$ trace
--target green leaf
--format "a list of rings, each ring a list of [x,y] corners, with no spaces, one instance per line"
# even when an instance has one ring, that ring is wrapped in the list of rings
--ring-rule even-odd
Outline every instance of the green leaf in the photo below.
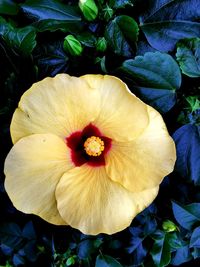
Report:
[[[200,16],[200,0],[185,0],[181,1],[177,0],[172,1],[170,0],[146,0],[145,3],[145,7],[147,7],[144,12],[140,18],[141,22],[140,26],[146,37],[151,46],[155,48],[160,51],[165,52],[172,51],[179,40],[185,38],[192,38],[200,36],[200,23],[197,22]]]
[[[194,38],[190,39],[184,39],[177,43],[177,50],[176,57],[181,69],[184,74],[190,77],[200,77],[200,38]]]
[[[110,6],[115,9],[124,8],[127,6],[133,6],[135,1],[136,0],[110,0],[109,3]]]
[[[187,205],[182,205],[172,201],[172,208],[174,216],[178,223],[184,228],[188,230],[191,230],[195,224],[200,222],[200,203],[194,203]]]
[[[12,29],[12,26],[8,23],[7,22],[5,19],[0,16],[0,35],[2,35],[2,36],[6,33],[11,29]]]
[[[200,96],[190,96],[186,97],[186,100],[189,105],[189,111],[194,112],[199,109],[200,109],[200,100],[197,98],[200,98]]]
[[[78,245],[78,250],[77,254],[80,259],[86,259],[90,257],[91,255],[97,251],[97,247],[95,245],[95,240],[89,239],[88,239],[81,241]]]
[[[23,237],[28,239],[29,240],[36,239],[36,233],[32,222],[31,221],[29,222],[25,225],[23,229],[22,234]]]
[[[13,28],[6,32],[3,36],[3,38],[5,41],[10,47],[12,49],[18,54],[25,56],[29,56],[32,52],[36,45],[36,33],[34,28],[30,26],[26,26],[28,27],[20,28]]]
[[[84,31],[84,32],[77,35],[76,37],[84,46],[91,47],[95,47],[95,45],[97,41],[97,39],[92,32],[88,32]]]
[[[176,102],[176,90],[180,87],[181,83],[181,74],[178,65],[175,61],[170,55],[158,52],[148,52],[143,56],[138,56],[131,60],[126,60],[123,64],[119,71],[129,79],[135,82],[135,84],[133,87],[142,99],[162,112],[167,112],[173,107]]]
[[[194,259],[196,259],[200,257],[200,248],[198,248],[194,247],[192,253],[191,253]]]
[[[1,225],[0,230],[0,239],[2,243],[10,247],[17,247],[22,241],[22,232],[20,228],[17,224],[13,223],[8,223],[10,224],[5,224]]]
[[[157,267],[162,267],[166,266],[170,263],[171,257],[170,247],[169,242],[169,233],[166,233],[162,231],[158,230],[153,237],[155,241],[152,248],[150,253],[156,266]]]
[[[57,42],[52,42],[45,44],[45,43],[34,52],[36,53],[35,57],[39,70],[41,77],[50,76],[55,76],[57,73],[66,72],[68,68],[69,60],[68,56],[66,54],[63,49],[63,45],[62,42],[55,41]]]
[[[176,266],[178,266],[191,260],[192,260],[192,257],[190,251],[188,243],[187,245],[186,245],[182,247],[177,249],[174,256],[173,257],[171,263]]]
[[[192,234],[190,241],[190,247],[200,248],[200,225],[199,227],[195,228]]]
[[[66,32],[75,30],[76,28],[80,26],[81,17],[77,11],[77,9],[71,6],[64,4],[57,0],[52,1],[44,0],[29,0],[20,6],[25,14],[29,17],[35,21],[34,26],[40,31],[44,31],[48,30],[50,31],[54,31],[59,29]]]
[[[18,254],[14,254],[13,259],[14,266],[18,266],[23,265],[25,264],[25,260],[22,256]]]
[[[95,267],[123,267],[119,262],[112,257],[107,255],[98,255],[96,259]]]
[[[168,235],[169,239],[168,241],[171,248],[173,249],[177,249],[181,248],[184,244],[184,243],[183,241],[177,233],[173,232],[174,233],[171,233]]]
[[[131,57],[133,53],[133,51],[137,41],[139,29],[137,24],[134,19],[128,16],[123,15],[117,17],[110,22],[107,26],[105,32],[105,37],[108,43],[108,44],[113,51],[114,53],[127,57]]]
[[[0,3],[0,14],[11,15],[16,15],[18,13],[19,9],[18,5],[15,2],[11,0],[1,0]]]
[[[173,135],[173,138],[176,144],[177,155],[177,159],[175,167],[175,169],[181,176],[186,178],[191,181],[196,185],[200,185],[200,126],[193,125],[191,124],[187,124],[178,129]]]

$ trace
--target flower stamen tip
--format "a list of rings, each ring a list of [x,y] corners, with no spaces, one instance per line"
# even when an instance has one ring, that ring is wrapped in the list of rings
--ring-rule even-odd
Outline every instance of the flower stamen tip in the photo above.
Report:
[[[84,144],[84,148],[86,152],[89,156],[100,156],[101,154],[104,150],[104,142],[101,138],[94,136],[92,136],[88,138],[87,139]]]

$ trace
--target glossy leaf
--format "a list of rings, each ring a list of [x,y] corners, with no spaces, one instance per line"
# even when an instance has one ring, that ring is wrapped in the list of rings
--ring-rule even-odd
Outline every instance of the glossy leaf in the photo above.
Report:
[[[20,228],[17,224],[13,223],[11,223],[7,224],[1,225],[0,230],[0,239],[2,243],[10,247],[17,247],[22,241],[22,233]]]
[[[62,42],[51,42],[38,48],[36,52],[36,56],[35,56],[39,70],[42,77],[49,76],[54,76],[58,73],[61,72],[65,72],[68,68],[68,57],[64,51]]]
[[[192,253],[191,253],[194,259],[196,259],[200,257],[200,248],[198,248],[194,247]]]
[[[23,257],[18,254],[14,254],[13,259],[14,266],[18,266],[26,264],[25,263],[25,261]]]
[[[194,38],[192,39],[185,39],[180,41],[177,45],[177,50],[176,57],[181,69],[184,74],[190,77],[200,77],[200,38]]]
[[[197,21],[200,16],[200,4],[199,0],[185,0],[181,1],[177,0],[172,1],[170,0],[146,0],[145,3],[145,7],[149,7],[145,11],[140,18],[141,20],[141,28],[151,46],[161,51],[166,52],[174,50],[175,45],[180,39],[187,38],[200,37],[200,23]]]
[[[11,0],[1,0],[0,3],[0,14],[11,15],[16,15],[18,13],[19,9],[18,4]]]
[[[169,237],[169,233],[165,233],[161,231],[158,230],[153,237],[154,237],[154,243],[150,253],[156,266],[157,267],[162,267],[166,266],[170,263],[171,257],[170,246],[168,242]]]
[[[167,112],[175,105],[176,101],[176,90],[180,87],[181,81],[181,75],[180,70],[177,64],[174,60],[170,55],[157,52],[148,52],[143,56],[138,56],[131,60],[126,60],[123,64],[119,71],[135,82],[135,84],[133,87],[142,99],[162,112]]]
[[[101,245],[101,241],[99,239],[100,242],[97,242],[98,240],[88,239],[84,240],[83,240],[79,243],[78,248],[78,252],[77,254],[80,259],[85,259],[89,258],[92,254],[96,252],[99,246]]]
[[[136,0],[110,0],[109,3],[110,6],[115,9],[124,8],[127,6],[133,6],[135,1]]]
[[[132,237],[131,238],[129,247],[127,249],[128,253],[131,254],[132,258],[133,258],[132,263],[135,266],[141,265],[144,260],[146,255],[147,255],[147,249],[144,247],[143,242],[145,238],[143,230],[141,228],[131,227],[129,229],[131,233]]]
[[[94,34],[91,33],[93,32],[84,32],[79,34],[75,37],[85,46],[90,47],[95,47],[96,42],[97,40]]]
[[[60,29],[66,32],[74,29],[79,26],[79,24],[81,20],[79,13],[77,13],[77,9],[72,7],[72,6],[67,5],[55,0],[54,1],[42,0],[29,0],[22,4],[21,3],[21,7],[23,11],[29,18],[34,19],[35,23],[34,25],[36,26],[39,31],[46,31],[44,30],[54,31]]]
[[[23,237],[29,239],[27,240],[31,240],[36,239],[36,233],[32,222],[31,221],[27,223],[24,227],[22,231],[22,233]]]
[[[200,185],[200,126],[193,125],[191,124],[187,124],[178,129],[173,135],[173,138],[176,144],[177,154],[177,159],[175,167],[176,171],[183,177],[185,177],[191,181],[196,185]]]
[[[195,224],[200,223],[200,203],[194,203],[187,205],[182,205],[177,203],[173,201],[172,204],[172,208],[174,216],[176,220],[182,227],[186,229],[191,230]]]
[[[0,16],[0,36],[2,36],[11,29],[12,29],[12,26],[8,23],[6,21],[3,17]]]
[[[175,232],[171,233],[168,235],[169,239],[168,241],[170,246],[172,249],[176,249],[176,250],[182,247],[183,245],[184,247],[184,242],[181,238],[180,235]]]
[[[132,236],[130,242],[130,244],[127,250],[129,254],[130,253],[133,253],[143,241],[145,237],[143,235],[143,231],[140,229],[142,228],[130,227],[129,230],[130,231]]]
[[[8,31],[3,35],[3,39],[6,41],[7,45],[8,45],[14,49],[16,53],[25,56],[29,56],[32,52],[36,45],[36,32],[34,28],[30,26],[26,26],[28,27],[20,28],[13,28]]]
[[[95,267],[123,267],[117,260],[110,256],[106,255],[98,255],[96,259]]]
[[[190,246],[186,245],[182,247],[177,249],[172,259],[171,263],[176,266],[178,266],[191,260],[192,260],[192,257],[190,253],[189,247]]]
[[[116,54],[128,57],[132,56],[137,41],[139,28],[137,24],[134,19],[128,16],[122,15],[117,17],[108,24],[105,31],[105,37],[110,47]]]
[[[192,234],[190,241],[190,247],[200,248],[200,226],[196,228],[195,229]]]

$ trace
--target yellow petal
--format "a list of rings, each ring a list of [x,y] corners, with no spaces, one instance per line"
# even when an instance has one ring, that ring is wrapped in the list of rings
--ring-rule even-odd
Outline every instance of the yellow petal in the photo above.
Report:
[[[78,229],[86,234],[91,234],[95,235],[99,233],[103,233],[112,234],[122,230],[129,226],[134,217],[147,206],[151,203],[156,196],[158,191],[158,187],[138,193],[133,193],[127,190],[118,183],[111,181],[107,175],[104,167],[96,168],[92,168],[85,165],[75,168],[65,173],[59,182],[56,189],[56,196],[58,208],[59,211],[64,220],[71,226]]]
[[[112,142],[112,148],[106,158],[106,169],[107,173],[112,180],[118,182],[124,186],[124,187],[133,192],[139,192],[159,185],[162,181],[164,177],[173,171],[176,158],[176,154],[175,145],[172,139],[169,135],[164,122],[160,114],[155,109],[148,107],[150,121],[148,126],[141,135],[135,140],[131,142]]]
[[[113,76],[91,75],[86,75],[81,77],[88,82],[90,87],[95,89],[99,92],[100,106],[100,111],[99,116],[95,119],[94,124],[101,130],[104,135],[113,139],[121,141],[134,140],[145,128],[148,124],[148,118],[147,107],[145,103],[144,103],[134,95],[130,91],[126,85],[119,79]]]
[[[34,84],[30,89],[25,92],[20,101],[19,105],[14,114],[11,125],[11,135],[14,143],[18,141],[22,137],[36,133],[52,133],[62,137],[65,137],[69,135],[73,132],[82,129],[96,118],[99,112],[98,103],[98,95],[96,90],[92,90],[83,79],[72,77],[66,74],[59,74],[53,78],[46,78],[43,80]]]
[[[132,140],[138,136],[145,128],[148,124],[148,117],[146,105],[130,92],[126,85],[119,79],[113,76],[91,75],[86,75],[79,78],[71,77],[66,74],[59,74],[53,78],[47,78],[33,85],[29,90],[25,92],[20,101],[18,109],[14,113],[11,125],[11,135],[14,143],[22,137],[36,133],[52,133],[62,137],[68,136],[75,131],[81,130],[90,123],[92,123],[99,128],[103,135],[107,136],[115,140],[123,141]]]
[[[32,213],[38,215],[47,221],[54,224],[67,224],[61,218],[57,209],[55,195],[55,188],[62,175],[73,166],[70,159],[69,150],[63,140],[56,136],[51,134],[35,134],[21,139],[21,140],[14,145],[7,157],[5,163],[5,173],[6,177],[5,182],[5,188],[14,206],[19,210],[25,213]]]

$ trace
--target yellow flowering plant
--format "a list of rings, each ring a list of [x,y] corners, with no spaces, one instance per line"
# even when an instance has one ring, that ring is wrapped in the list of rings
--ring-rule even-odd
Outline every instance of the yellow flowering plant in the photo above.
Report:
[[[66,74],[59,74],[52,78],[47,78],[34,84],[31,88],[24,93],[13,116],[11,124],[11,136],[14,144],[5,161],[5,188],[14,206],[23,212],[35,214],[52,224],[61,225],[69,225],[78,229],[83,233],[95,235],[99,233],[113,234],[124,229],[131,224],[133,218],[153,201],[158,194],[159,186],[165,176],[172,172],[175,163],[176,155],[174,143],[168,132],[161,115],[153,108],[143,102],[130,92],[126,84],[116,77],[107,75],[87,75],[79,77],[72,77]]]

